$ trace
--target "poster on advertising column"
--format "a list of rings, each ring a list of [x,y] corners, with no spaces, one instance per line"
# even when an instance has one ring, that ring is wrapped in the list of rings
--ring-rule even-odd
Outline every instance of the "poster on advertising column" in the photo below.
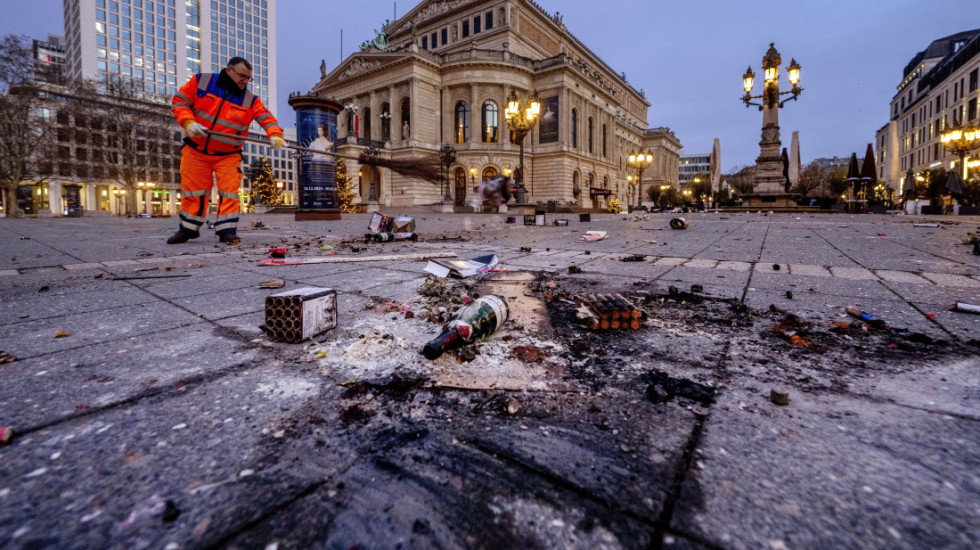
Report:
[[[337,135],[336,124],[336,113],[330,110],[306,106],[296,109],[297,121],[297,141],[299,146],[313,151],[300,151],[299,156],[299,210],[339,209],[336,181],[336,158],[326,154],[319,154],[314,151],[335,152]]]
[[[559,141],[559,126],[558,122],[559,96],[541,99],[541,113],[539,123],[539,143],[550,143]]]

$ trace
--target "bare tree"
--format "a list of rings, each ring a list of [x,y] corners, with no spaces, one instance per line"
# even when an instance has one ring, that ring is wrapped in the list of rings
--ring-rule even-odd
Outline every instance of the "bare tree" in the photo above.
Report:
[[[730,187],[740,194],[750,194],[754,188],[755,166],[745,166],[735,170],[734,172],[723,176],[722,179],[726,181]]]
[[[0,38],[0,180],[6,212],[10,215],[20,214],[16,196],[18,187],[23,183],[39,183],[51,175],[53,166],[52,159],[52,139],[55,129],[52,105],[45,93],[45,85],[35,81],[36,69],[27,37],[10,35]]]
[[[808,197],[811,193],[825,186],[829,179],[829,171],[818,163],[811,162],[804,168],[800,174],[799,181],[796,187],[795,191],[799,192],[804,198]]]
[[[137,209],[137,194],[144,189],[138,185],[142,182],[159,182],[161,174],[156,168],[158,158],[169,153],[157,150],[155,136],[168,134],[177,127],[163,96],[145,93],[138,82],[111,79],[107,82],[98,84],[88,82],[77,85],[76,95],[84,99],[84,113],[91,119],[95,119],[104,132],[105,147],[101,149],[105,168],[105,176],[125,189],[126,212],[135,213]]]

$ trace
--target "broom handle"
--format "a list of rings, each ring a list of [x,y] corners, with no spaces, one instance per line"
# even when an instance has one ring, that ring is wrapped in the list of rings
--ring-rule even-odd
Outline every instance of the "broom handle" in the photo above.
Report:
[[[359,156],[341,154],[335,152],[323,151],[304,147],[289,145],[288,144],[283,147],[290,149],[324,155],[328,155],[355,161],[359,160]],[[270,145],[269,141],[265,139],[261,139],[244,136],[233,136],[235,139],[262,144],[266,145]],[[210,134],[228,135],[223,133],[206,130],[205,131]]]

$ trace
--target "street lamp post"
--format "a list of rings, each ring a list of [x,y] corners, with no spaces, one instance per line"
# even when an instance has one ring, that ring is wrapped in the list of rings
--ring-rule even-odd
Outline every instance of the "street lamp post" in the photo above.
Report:
[[[638,175],[636,180],[637,186],[637,208],[641,208],[642,198],[642,172],[651,165],[653,161],[653,156],[649,151],[645,152],[641,151],[637,153],[631,153],[628,158],[628,164],[629,166],[638,170]]]
[[[369,195],[368,202],[378,202],[375,178],[374,179],[375,172],[374,168],[375,163],[369,165],[369,176],[370,180]],[[380,158],[381,152],[380,150],[374,147],[370,147],[364,152],[367,158],[375,161]]]
[[[390,141],[390,123],[391,115],[388,111],[384,111],[379,114],[382,124],[382,141],[385,142]]]
[[[469,168],[469,172],[471,176],[471,186],[472,184],[474,191],[476,187],[475,184],[475,178],[477,171],[478,170],[474,167]]]
[[[155,183],[151,182],[143,182],[141,181],[136,183],[140,189],[142,198],[144,203],[144,213],[149,215],[149,204],[150,200],[149,195],[151,188],[155,187]]]
[[[520,147],[519,160],[519,173],[517,180],[519,202],[523,202],[525,191],[524,179],[525,175],[524,158],[524,139],[536,122],[540,113],[540,105],[536,89],[526,103],[518,98],[514,89],[512,89],[508,99],[508,105],[505,111],[505,115],[508,126],[514,135],[514,140]],[[533,196],[533,186],[531,190]]]
[[[446,167],[446,187],[444,199],[444,202],[448,203],[452,201],[452,198],[450,190],[450,167],[456,160],[456,150],[447,141],[440,150],[440,156],[442,164]]]
[[[774,48],[774,42],[770,46],[763,59],[764,89],[760,95],[751,95],[754,84],[755,75],[750,66],[743,75],[743,84],[745,93],[741,98],[746,106],[757,106],[763,113],[762,138],[760,142],[760,155],[757,159],[754,195],[787,195],[785,188],[785,179],[783,175],[783,162],[780,152],[781,142],[779,136],[778,111],[787,102],[798,98],[803,89],[799,86],[801,66],[793,59],[787,69],[788,79],[793,88],[789,91],[780,92],[778,71],[781,63],[780,53]],[[787,196],[785,206],[795,206],[795,201],[791,204]],[[761,99],[762,103],[754,103],[752,99]],[[789,95],[784,99],[779,99],[784,95]]]

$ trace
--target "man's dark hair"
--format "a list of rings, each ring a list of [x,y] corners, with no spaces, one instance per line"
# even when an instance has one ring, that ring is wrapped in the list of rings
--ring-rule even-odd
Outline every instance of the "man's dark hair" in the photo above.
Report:
[[[229,59],[226,66],[232,67],[243,63],[248,70],[253,70],[251,63],[244,58],[239,56],[236,56]]]

